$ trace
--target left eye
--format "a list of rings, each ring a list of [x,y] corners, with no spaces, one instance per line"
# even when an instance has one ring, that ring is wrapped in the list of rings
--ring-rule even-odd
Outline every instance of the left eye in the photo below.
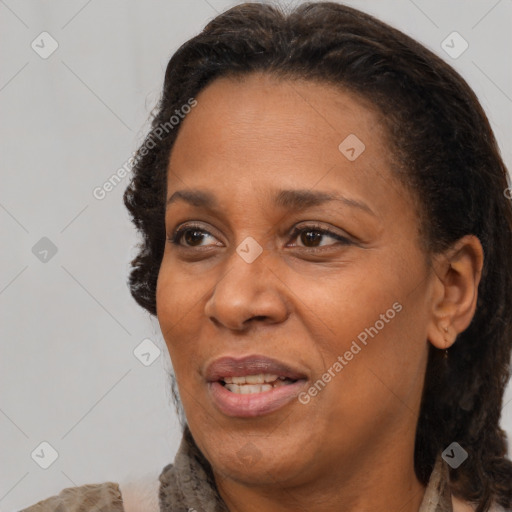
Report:
[[[306,227],[295,228],[291,235],[293,239],[297,238],[300,234],[300,241],[305,244],[310,242],[315,243],[321,239],[326,237],[331,238],[345,245],[350,243],[349,239],[331,231],[326,229],[315,226],[304,226]],[[315,246],[311,247],[306,246],[306,248],[314,250],[319,246]],[[334,244],[327,244],[330,245],[336,245]]]

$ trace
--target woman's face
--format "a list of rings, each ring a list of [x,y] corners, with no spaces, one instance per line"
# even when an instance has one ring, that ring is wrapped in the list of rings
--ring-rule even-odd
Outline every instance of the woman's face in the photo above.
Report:
[[[257,73],[240,80],[218,78],[196,97],[198,104],[183,121],[169,163],[167,197],[166,228],[169,238],[178,227],[189,228],[175,244],[167,241],[157,284],[157,317],[171,357],[188,423],[196,442],[211,463],[217,476],[248,484],[301,483],[333,474],[333,468],[348,475],[356,463],[372,464],[386,457],[412,460],[416,424],[427,358],[428,300],[432,276],[418,242],[418,222],[410,194],[392,178],[390,147],[374,112],[354,97],[327,84],[281,80]],[[245,375],[253,375],[252,384],[243,384]]]

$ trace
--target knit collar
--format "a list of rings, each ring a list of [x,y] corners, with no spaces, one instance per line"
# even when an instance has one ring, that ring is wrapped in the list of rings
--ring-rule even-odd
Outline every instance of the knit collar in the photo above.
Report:
[[[229,512],[217,490],[210,465],[197,446],[187,425],[184,430],[184,434],[173,464],[166,465],[159,477],[160,484],[159,497],[160,512]]]
[[[174,462],[164,467],[159,477],[160,484],[159,495],[160,512],[230,512],[218,492],[210,465],[195,443],[188,426],[185,426],[183,437]],[[427,487],[422,503],[418,512],[453,512],[450,490],[448,484],[448,469],[442,458],[438,456]]]

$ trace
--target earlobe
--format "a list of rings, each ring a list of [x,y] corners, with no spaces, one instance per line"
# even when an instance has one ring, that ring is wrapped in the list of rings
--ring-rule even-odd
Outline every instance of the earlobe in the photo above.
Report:
[[[476,309],[478,293],[478,287],[481,276],[484,258],[482,245],[477,237],[473,235],[466,235],[460,239],[449,249],[437,258],[434,268],[434,276],[435,282],[432,288],[430,319],[427,334],[428,339],[437,349],[448,349],[455,341],[458,334],[462,332],[470,325]]]

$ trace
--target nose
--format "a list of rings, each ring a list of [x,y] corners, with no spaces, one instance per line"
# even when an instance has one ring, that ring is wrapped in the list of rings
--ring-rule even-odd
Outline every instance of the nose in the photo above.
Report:
[[[277,323],[285,321],[289,315],[290,309],[287,294],[288,287],[278,277],[276,269],[271,268],[269,264],[270,259],[263,253],[250,263],[245,260],[234,250],[224,272],[220,275],[211,295],[205,305],[205,314],[216,326],[238,331],[246,330],[252,322],[259,321],[269,324]]]

